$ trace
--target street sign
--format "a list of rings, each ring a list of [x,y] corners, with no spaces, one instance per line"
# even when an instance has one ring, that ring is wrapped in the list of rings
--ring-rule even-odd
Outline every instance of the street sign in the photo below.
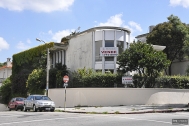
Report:
[[[63,80],[66,84],[69,80],[69,78],[66,74],[63,78]]]
[[[132,76],[122,76],[122,84],[133,84],[133,81]]]
[[[64,83],[64,87],[68,86],[68,84],[66,83]]]

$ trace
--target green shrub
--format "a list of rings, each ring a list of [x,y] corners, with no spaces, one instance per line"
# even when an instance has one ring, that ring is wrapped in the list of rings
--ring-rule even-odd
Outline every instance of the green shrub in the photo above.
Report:
[[[95,72],[90,69],[88,69],[88,70],[84,68],[85,69],[79,69],[78,71],[73,73],[73,82],[72,87],[76,88],[81,87],[114,87],[115,83],[117,86],[118,87],[123,87],[124,85],[122,83],[122,75],[120,74],[104,73],[99,72]]]
[[[8,104],[8,103],[12,96],[11,95],[11,89],[12,85],[11,82],[10,77],[8,78],[4,81],[3,82],[2,87],[1,85],[0,90],[1,102],[4,104]]]
[[[28,79],[26,83],[26,87],[27,87],[29,95],[30,94],[44,94],[45,89],[44,91],[45,88],[46,90],[46,72],[42,69],[34,69],[30,75],[29,74]]]
[[[189,89],[189,77],[187,76],[162,76],[158,78],[156,78],[156,87],[159,88],[170,88],[185,89]]]

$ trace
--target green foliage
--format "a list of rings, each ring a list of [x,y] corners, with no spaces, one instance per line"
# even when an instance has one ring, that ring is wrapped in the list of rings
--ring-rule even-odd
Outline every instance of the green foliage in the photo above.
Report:
[[[30,70],[26,69],[22,69],[21,71],[14,76],[14,77],[13,79],[13,75],[11,80],[12,84],[12,92],[14,96],[27,96],[26,82],[28,78],[29,73],[30,75]]]
[[[32,61],[33,58],[36,57],[40,56],[42,51],[46,50],[46,48],[50,48],[54,46],[54,43],[52,42],[50,43],[49,43],[35,47],[25,51],[21,52],[17,54],[14,54],[13,57],[14,61],[14,65],[17,64],[15,65],[21,66],[21,65],[29,62]]]
[[[46,90],[44,90],[46,86],[46,72],[42,69],[34,69],[30,75],[29,74],[28,79],[26,83],[26,87],[27,87],[29,95],[30,94],[44,94],[44,91]]]
[[[169,88],[184,89],[189,89],[189,77],[187,76],[162,76],[156,79],[156,87],[159,88]]]
[[[150,84],[158,75],[159,77],[160,72],[168,67],[170,61],[166,59],[166,55],[163,52],[154,50],[152,46],[141,42],[137,42],[130,45],[130,48],[126,50],[121,54],[118,56],[117,60],[119,65],[119,69],[121,69],[125,72],[133,71],[137,71],[139,74],[137,75],[141,77],[140,78],[139,80],[143,79],[144,80],[139,83],[147,81],[146,82],[145,86],[153,87],[154,86]],[[138,84],[139,88],[140,86],[142,84]]]
[[[162,51],[166,53],[167,57],[167,59],[171,61],[170,65],[169,66],[169,75],[171,75],[171,65],[173,61],[174,60],[179,59],[177,60],[182,60],[183,58],[184,50],[183,52],[184,43],[185,45],[188,44],[189,46],[189,39],[187,39],[188,33],[189,33],[187,30],[186,25],[182,23],[178,17],[172,15],[168,17],[168,21],[163,23],[161,23],[155,26],[155,28],[148,34],[147,39],[147,43],[149,44],[165,46],[167,47]],[[184,51],[188,50],[188,45],[186,50]]]
[[[11,93],[12,95],[11,90],[12,85],[11,82],[10,77],[5,80],[3,82],[2,87],[1,85],[0,90],[1,102],[4,104],[8,104],[8,103],[12,96]]]
[[[56,84],[56,79],[57,69],[55,68],[53,68],[49,70],[49,88],[56,88],[57,87]]]
[[[6,62],[2,63],[0,63],[0,67],[7,65],[6,64]]]
[[[29,75],[33,70],[34,69],[40,68],[41,69],[46,69],[46,53],[47,53],[46,49],[47,47],[50,48],[54,46],[54,44],[53,42],[42,45],[38,46],[39,47],[32,48],[28,50],[21,52],[17,54],[13,55],[13,64],[14,64],[12,68],[12,89],[13,95],[19,96],[27,95],[26,85],[26,81],[27,81]]]
[[[117,87],[123,87],[123,85],[121,81],[122,81],[122,75],[115,74],[109,73],[105,73],[105,74],[92,71],[92,69],[88,69],[84,68],[82,69],[78,69],[78,71],[73,73],[73,86],[71,86],[75,88],[82,87],[95,87],[93,88],[98,87],[114,87],[115,82],[117,85]]]
[[[61,75],[62,71],[60,70],[59,69],[56,73],[56,87],[61,87],[63,84],[63,78],[62,80],[63,76]]]

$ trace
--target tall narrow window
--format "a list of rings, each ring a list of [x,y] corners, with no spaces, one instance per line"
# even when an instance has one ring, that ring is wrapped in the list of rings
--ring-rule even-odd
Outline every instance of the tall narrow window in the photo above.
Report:
[[[124,50],[124,42],[122,41],[117,41],[117,45],[119,53],[120,55]]]
[[[105,47],[114,47],[114,40],[106,40],[105,43]],[[105,61],[114,61],[114,56],[106,56],[105,59]]]
[[[102,47],[102,41],[96,41],[95,44],[95,61],[102,61],[102,57],[100,55],[100,47]]]

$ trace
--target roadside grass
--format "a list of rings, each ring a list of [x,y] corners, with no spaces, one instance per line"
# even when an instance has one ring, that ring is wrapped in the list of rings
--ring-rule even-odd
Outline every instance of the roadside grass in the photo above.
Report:
[[[113,113],[115,114],[119,114],[121,112],[117,111],[115,112]]]
[[[108,114],[107,110],[106,112],[101,113],[103,114]]]
[[[96,112],[88,112],[85,114],[99,114]]]

